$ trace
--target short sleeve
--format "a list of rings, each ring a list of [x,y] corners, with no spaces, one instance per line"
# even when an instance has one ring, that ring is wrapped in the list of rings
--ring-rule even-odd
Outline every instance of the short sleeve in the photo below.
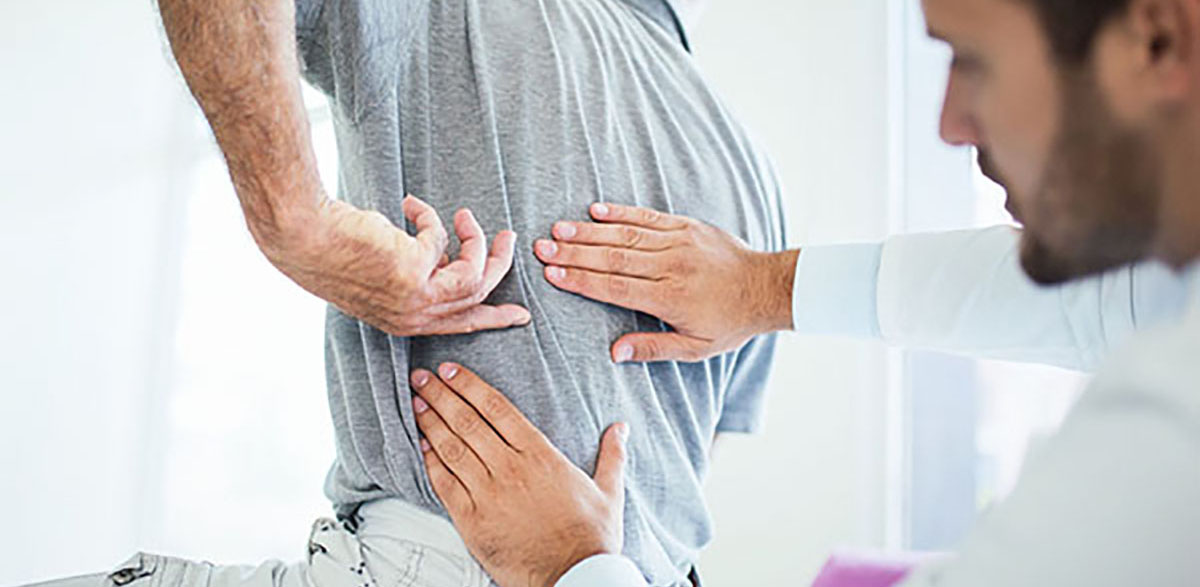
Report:
[[[295,15],[297,36],[301,38],[310,37],[317,27],[324,0],[295,0]]]
[[[766,398],[769,376],[774,360],[778,335],[772,334],[755,338],[745,345],[737,353],[728,383],[720,417],[716,429],[717,433],[729,433],[752,434],[761,430],[765,418]]]

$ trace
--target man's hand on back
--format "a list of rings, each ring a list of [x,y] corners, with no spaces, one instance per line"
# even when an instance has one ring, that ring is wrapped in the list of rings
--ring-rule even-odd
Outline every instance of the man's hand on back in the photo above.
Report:
[[[460,211],[454,219],[455,232],[462,243],[461,256],[452,262],[445,255],[449,237],[434,209],[410,196],[403,204],[404,214],[419,230],[414,238],[379,213],[361,210],[325,197],[317,170],[306,111],[301,94],[295,36],[295,5],[293,0],[158,0],[164,27],[183,76],[209,121],[226,161],[252,236],[271,262],[303,288],[357,318],[394,335],[452,334],[527,324],[530,314],[520,307],[481,305],[511,267],[515,237],[510,231],[498,234],[489,254],[484,233],[470,212]]]
[[[455,364],[441,365],[438,375],[420,369],[412,374],[412,386],[418,395],[413,401],[418,423],[427,440],[421,442],[431,483],[470,550],[493,579],[502,587],[551,587],[574,565],[594,555],[620,553],[623,539],[624,467],[627,424],[611,425],[601,442],[594,479],[589,477],[561,454],[505,397],[474,374]]]
[[[792,328],[791,295],[798,251],[763,253],[752,251],[736,237],[695,220],[647,209],[608,204],[594,204],[590,211],[596,223],[559,222],[553,229],[553,239],[536,242],[535,254],[547,265],[545,276],[554,286],[596,300],[651,314],[672,326],[675,332],[635,333],[624,336],[613,345],[612,356],[616,362],[697,361],[736,349],[756,335]]]
[[[448,235],[436,211],[412,195],[403,202],[404,213],[418,231],[414,238],[377,212],[366,212],[339,201],[326,200],[310,218],[299,223],[293,234],[270,243],[260,238],[260,244],[273,264],[303,288],[336,306],[342,311],[396,336],[463,333],[528,324],[529,312],[516,305],[492,306],[481,304],[512,267],[515,234],[508,230],[497,234],[489,252],[483,230],[469,210],[460,210],[454,217],[455,232],[461,243],[460,257],[452,261],[447,257]]]

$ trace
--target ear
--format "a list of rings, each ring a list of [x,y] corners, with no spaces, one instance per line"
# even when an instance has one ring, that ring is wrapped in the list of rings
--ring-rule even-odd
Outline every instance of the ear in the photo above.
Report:
[[[1151,91],[1157,98],[1171,104],[1190,98],[1194,91],[1200,91],[1200,8],[1200,0],[1132,0],[1126,20],[1134,45],[1136,65],[1144,88]]]

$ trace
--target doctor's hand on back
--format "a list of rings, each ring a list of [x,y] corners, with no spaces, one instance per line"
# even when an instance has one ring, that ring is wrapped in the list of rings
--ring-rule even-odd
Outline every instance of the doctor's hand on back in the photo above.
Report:
[[[614,424],[603,434],[593,478],[574,465],[499,392],[473,373],[456,364],[442,364],[436,374],[419,369],[411,375],[414,413],[424,437],[421,446],[430,482],[472,554],[500,587],[551,587],[579,562],[599,555],[620,555],[623,540],[624,470],[628,424]]]
[[[557,287],[592,299],[653,315],[670,325],[674,332],[630,333],[616,341],[611,350],[614,362],[699,361],[736,349],[755,336],[792,328],[792,293],[798,250],[773,253],[754,252],[737,238],[717,228],[692,219],[646,209],[610,204],[593,204],[589,210],[595,223],[560,222],[553,227],[553,238],[535,242],[535,255],[546,265],[545,278]]]

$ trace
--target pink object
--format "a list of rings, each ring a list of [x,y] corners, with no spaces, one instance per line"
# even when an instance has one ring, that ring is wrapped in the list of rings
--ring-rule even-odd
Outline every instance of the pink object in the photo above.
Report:
[[[891,555],[856,553],[841,553],[833,555],[827,562],[811,587],[891,587],[902,581],[926,557],[910,555]]]

